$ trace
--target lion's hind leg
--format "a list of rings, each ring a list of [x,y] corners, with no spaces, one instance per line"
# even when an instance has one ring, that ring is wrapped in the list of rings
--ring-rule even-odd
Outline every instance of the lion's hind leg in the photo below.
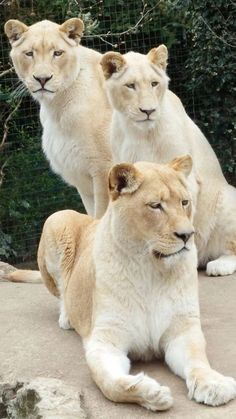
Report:
[[[223,255],[218,258],[218,259],[208,262],[206,271],[208,276],[222,276],[229,275],[233,274],[236,270],[236,255],[232,255],[228,254],[230,255]]]
[[[236,270],[236,189],[228,184],[225,187],[223,192],[221,205],[219,211],[217,222],[210,244],[210,253],[214,254],[215,258],[207,263],[207,274],[213,276],[221,276],[233,274]]]
[[[64,298],[61,298],[60,301],[60,313],[58,322],[61,329],[67,330],[72,329],[73,329],[70,324],[69,318],[66,311]]]
[[[71,329],[70,324],[66,309],[64,298],[66,289],[74,262],[76,245],[75,234],[77,219],[80,215],[72,211],[66,210],[52,214],[46,221],[43,230],[38,251],[38,263],[43,282],[51,293],[60,299],[60,305],[59,326],[64,329]]]
[[[66,311],[64,301],[63,282],[61,277],[59,273],[59,269],[53,269],[52,264],[52,256],[48,250],[47,244],[45,242],[45,237],[42,235],[38,251],[38,263],[43,282],[49,291],[60,300],[60,309],[59,307],[60,312],[58,321],[60,328],[65,329],[70,329],[70,325],[68,317]],[[51,262],[49,264],[49,257]],[[54,268],[55,266],[55,260],[54,262]]]

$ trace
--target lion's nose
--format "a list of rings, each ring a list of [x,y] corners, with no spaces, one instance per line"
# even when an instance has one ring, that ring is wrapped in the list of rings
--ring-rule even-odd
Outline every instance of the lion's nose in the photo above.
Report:
[[[45,85],[49,80],[51,80],[53,76],[52,75],[49,77],[37,77],[33,75],[34,79],[39,82],[43,89]]]
[[[184,244],[185,242],[186,244],[189,239],[194,233],[194,231],[190,231],[192,232],[187,232],[181,233],[175,232],[174,235],[178,238],[182,240],[183,240]]]
[[[145,109],[139,108],[141,112],[148,114],[146,115],[149,116],[154,112],[155,112],[155,109]]]

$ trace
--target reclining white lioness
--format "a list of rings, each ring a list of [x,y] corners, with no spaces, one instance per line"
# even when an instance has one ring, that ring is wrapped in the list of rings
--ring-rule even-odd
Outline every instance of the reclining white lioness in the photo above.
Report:
[[[181,154],[191,154],[193,161],[193,172],[189,182],[195,208],[194,225],[196,232],[195,237],[198,253],[199,265],[205,266],[207,263],[207,274],[212,275],[223,275],[232,274],[236,269],[236,190],[226,182],[215,154],[210,145],[200,130],[187,115],[179,98],[168,89],[168,78],[165,71],[167,64],[168,53],[165,45],[153,49],[146,55],[132,52],[122,55],[116,52],[109,52],[104,55],[101,62],[105,77],[107,89],[111,103],[114,109],[112,121],[112,145],[113,159],[115,163],[126,161],[134,162],[142,160],[160,163],[164,163]]]
[[[111,166],[111,154],[109,142],[109,128],[111,117],[111,111],[104,88],[104,79],[100,63],[102,55],[97,52],[79,45],[84,27],[83,22],[77,18],[72,18],[60,25],[44,20],[29,27],[17,20],[9,20],[5,25],[5,31],[11,43],[12,47],[10,54],[17,74],[34,98],[40,102],[40,118],[43,128],[42,146],[53,170],[71,185],[75,186],[79,192],[88,214],[97,217],[104,215],[108,202],[108,194],[105,186],[108,172]]]
[[[110,202],[107,211],[100,221],[70,210],[57,212],[48,218],[44,226],[38,253],[38,261],[42,279],[49,290],[61,299],[60,327],[67,328],[72,327],[82,336],[88,365],[95,381],[106,397],[113,401],[137,403],[152,411],[169,409],[173,403],[170,390],[144,374],[130,375],[130,359],[147,359],[164,356],[166,362],[174,373],[186,380],[189,397],[205,404],[216,406],[223,404],[236,397],[236,381],[232,378],[226,377],[211,369],[205,353],[205,343],[201,328],[199,314],[197,268],[197,255],[193,235],[191,198],[186,187],[186,179],[191,171],[192,163],[190,156],[182,156],[165,165],[143,162],[132,165],[128,163],[114,166],[109,173]],[[11,273],[9,279],[15,281],[25,281],[24,270]],[[26,272],[29,281],[33,273]]]

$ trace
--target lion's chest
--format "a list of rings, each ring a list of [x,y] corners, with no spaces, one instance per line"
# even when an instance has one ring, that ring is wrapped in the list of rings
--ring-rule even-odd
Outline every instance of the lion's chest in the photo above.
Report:
[[[140,359],[147,359],[153,356],[159,356],[161,352],[160,347],[160,340],[164,333],[169,327],[174,316],[185,311],[186,301],[182,302],[181,292],[162,279],[152,268],[148,269],[147,263],[137,262],[133,265],[130,260],[127,267],[117,261],[110,266],[106,263],[106,271],[102,266],[100,278],[100,269],[97,265],[97,274],[98,276],[96,294],[96,309],[94,329],[95,334],[100,333],[101,329],[105,334],[114,344],[120,346],[129,353],[132,358]]]
[[[149,134],[145,133],[137,135],[136,133],[128,132],[123,135],[121,139],[119,148],[115,152],[116,156],[120,162],[125,161],[135,162],[138,161],[148,161],[158,163],[165,163],[178,155],[185,154],[190,151],[184,140],[181,135],[179,143],[177,145],[173,140],[173,134],[171,127],[170,127],[163,132],[150,131]]]
[[[49,115],[45,115],[41,120],[43,127],[42,146],[47,158],[49,161],[53,171],[60,175],[65,181],[79,189],[81,179],[88,169],[84,155],[84,147],[81,143],[79,129],[76,136],[69,132],[67,133],[62,130],[59,123],[53,120]]]
[[[160,356],[161,351],[160,346],[160,340],[164,332],[166,331],[170,324],[173,316],[173,307],[171,307],[169,296],[161,295],[160,290],[153,288],[152,293],[146,293],[145,297],[143,293],[142,305],[136,305],[133,311],[132,324],[130,328],[130,335],[131,339],[130,343],[129,352],[132,359],[147,359],[151,358],[155,355],[156,357]]]
[[[120,149],[118,158],[119,162],[127,161],[131,162],[135,162],[144,160],[146,161],[155,162],[157,159],[157,145],[152,142],[151,144],[145,141],[142,141],[138,139],[135,140],[132,138],[127,139],[129,140],[125,139],[122,141]]]

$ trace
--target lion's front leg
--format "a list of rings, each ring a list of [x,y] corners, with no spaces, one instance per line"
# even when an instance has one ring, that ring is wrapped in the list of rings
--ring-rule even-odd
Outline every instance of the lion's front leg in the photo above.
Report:
[[[93,183],[94,203],[94,212],[93,216],[96,218],[101,218],[104,214],[107,208],[109,199],[108,196],[108,191],[106,186],[107,184],[107,178],[108,174],[106,172],[104,173],[100,172],[93,177]]]
[[[168,387],[161,386],[158,382],[142,373],[135,375],[129,374],[130,366],[130,360],[124,352],[109,342],[104,342],[104,339],[98,340],[91,338],[85,343],[86,356],[87,362],[92,373],[94,380],[105,396],[112,401],[117,402],[136,403],[152,411],[165,410],[171,407],[173,403],[172,397]]]
[[[166,362],[173,371],[175,373],[186,380],[186,384],[189,391],[188,396],[198,402],[213,406],[218,406],[228,402],[236,397],[236,382],[233,378],[224,376],[211,368],[208,361],[205,350],[205,341],[200,324],[200,320],[196,319],[189,323],[182,324],[183,333],[176,334],[176,326],[174,325],[169,332],[165,347],[165,358]]]

